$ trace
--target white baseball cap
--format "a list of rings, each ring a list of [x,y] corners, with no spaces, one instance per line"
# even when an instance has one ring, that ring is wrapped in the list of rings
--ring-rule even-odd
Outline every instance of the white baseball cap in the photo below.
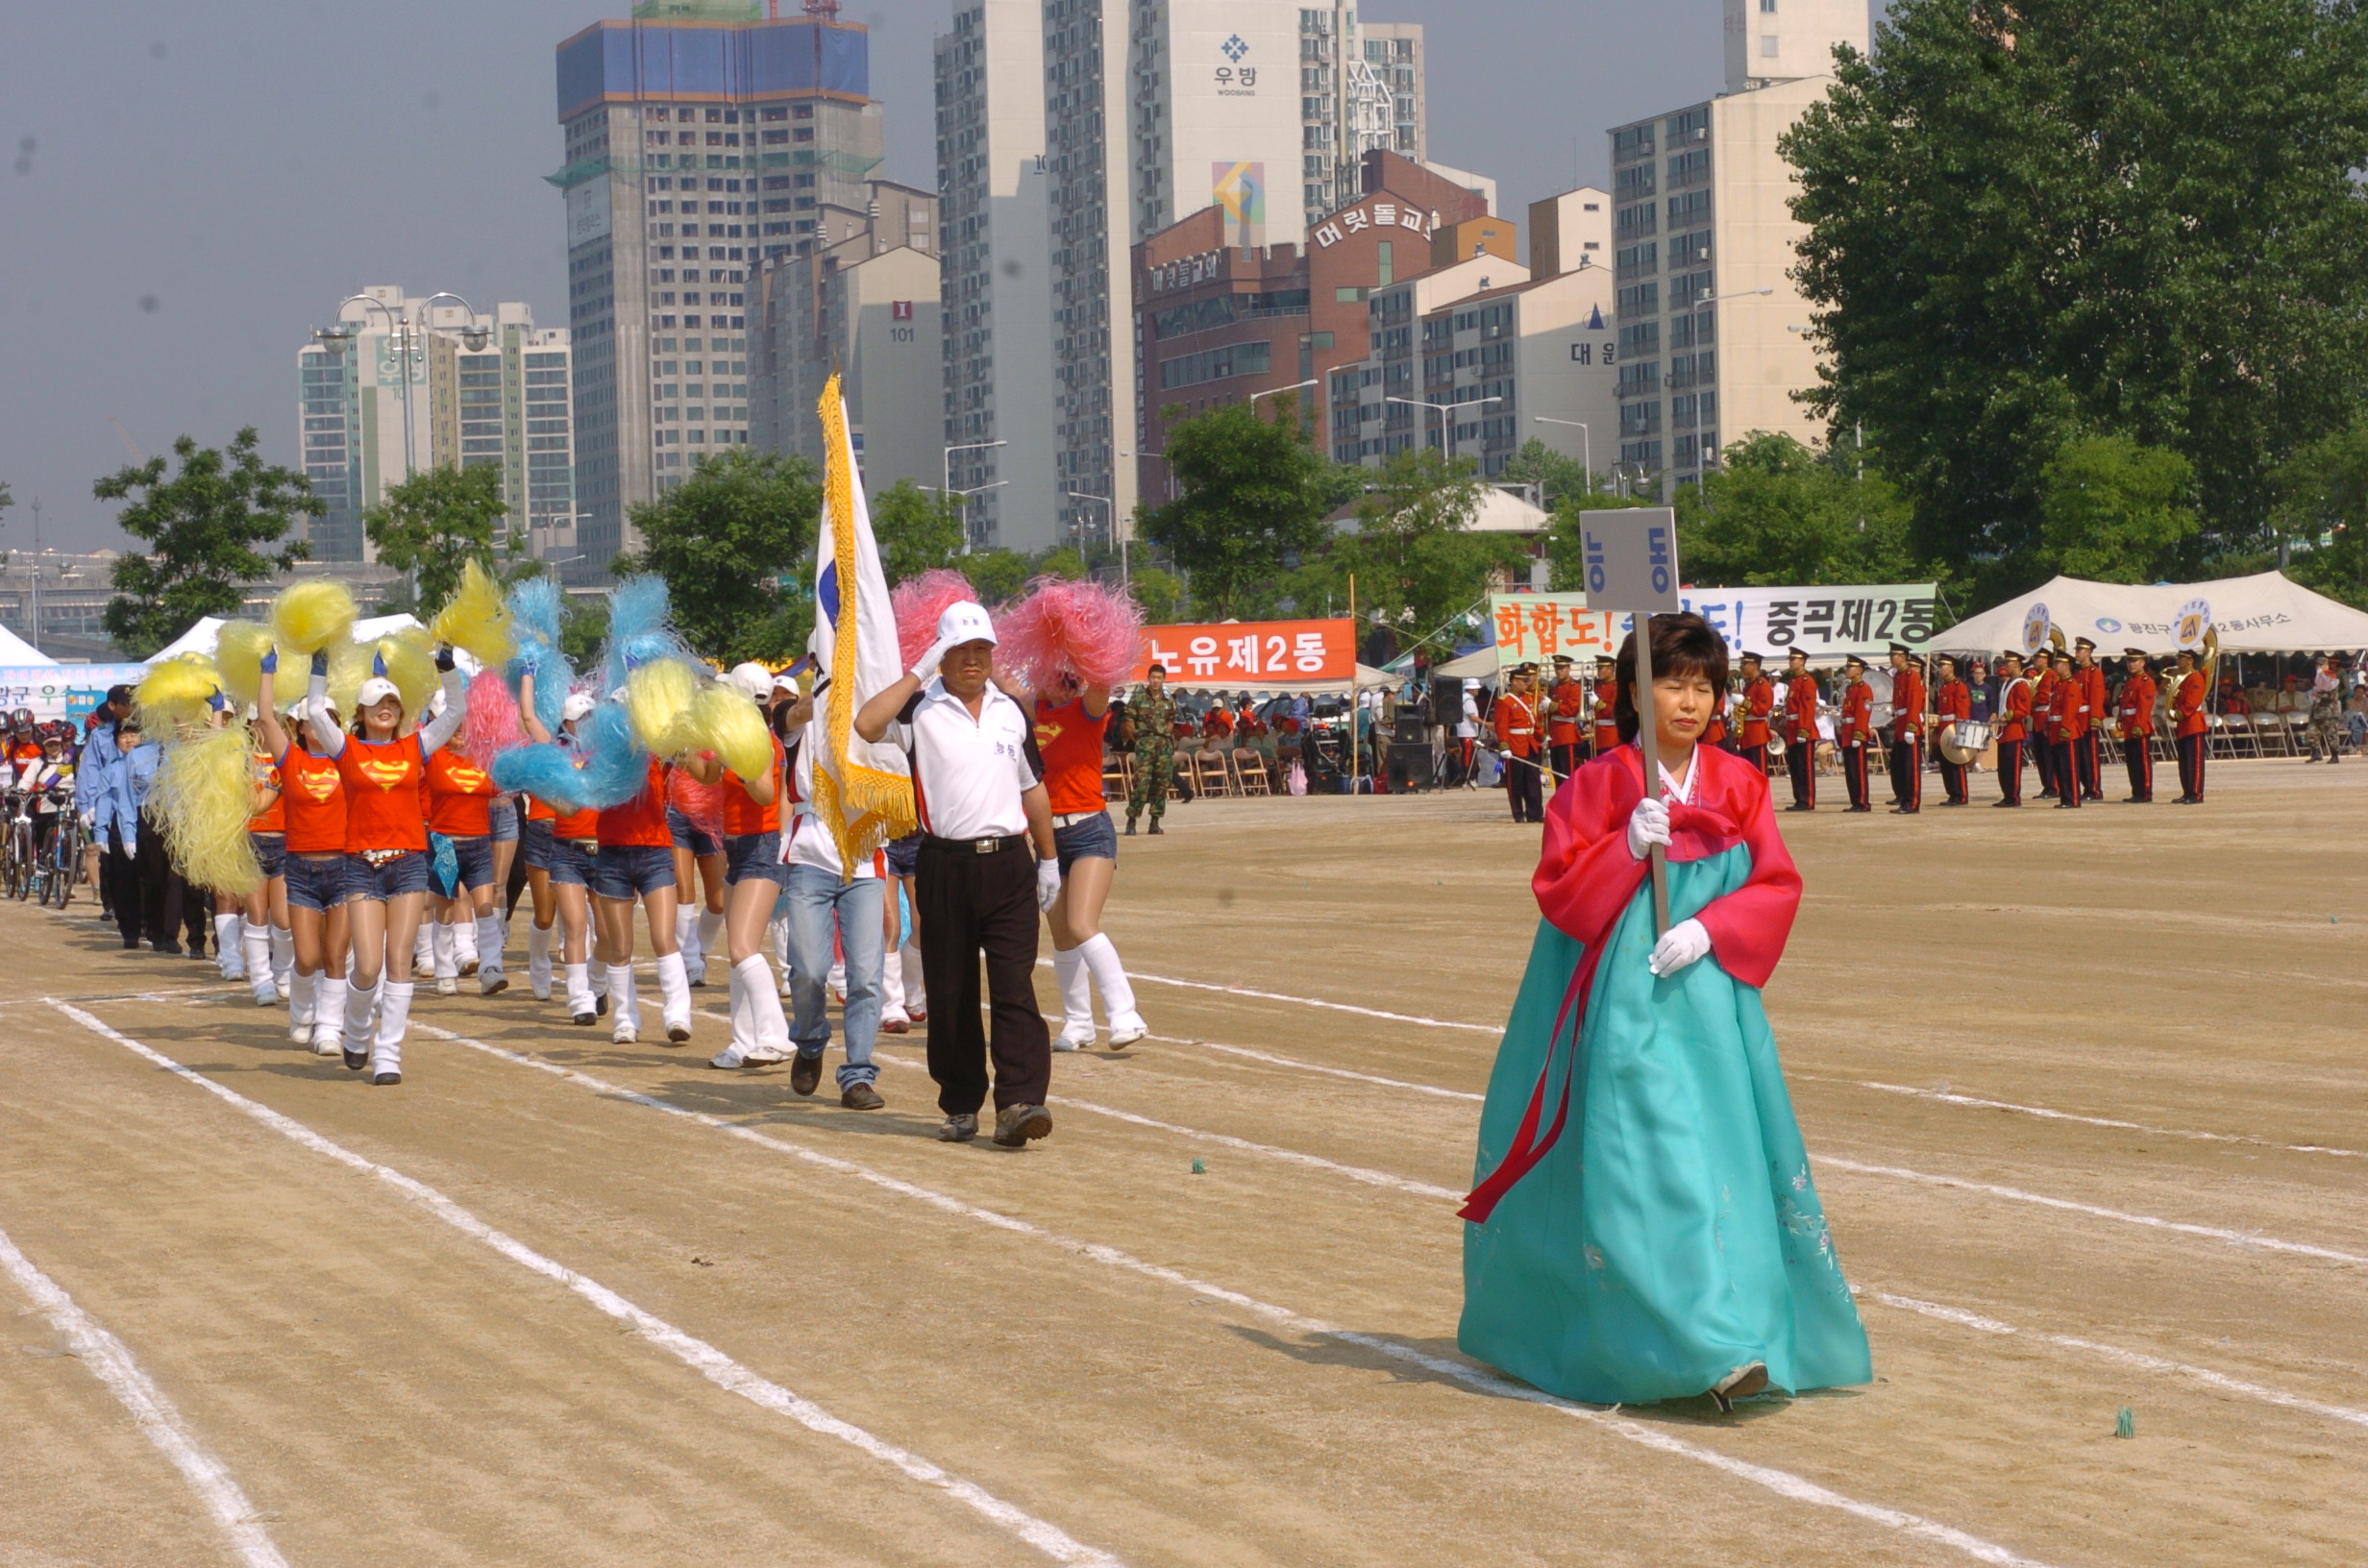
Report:
[[[965,601],[952,604],[942,613],[938,625],[939,642],[949,648],[978,641],[994,645],[998,640],[992,619],[982,606],[974,602]]]
[[[370,708],[384,699],[393,698],[400,704],[400,692],[395,683],[387,677],[375,675],[364,680],[359,689],[357,703],[358,711]]]
[[[578,721],[591,715],[597,703],[588,693],[573,692],[565,699],[562,706],[562,722]]]
[[[768,696],[774,684],[773,674],[759,663],[749,661],[735,666],[725,678],[731,686],[752,700],[761,701]]]

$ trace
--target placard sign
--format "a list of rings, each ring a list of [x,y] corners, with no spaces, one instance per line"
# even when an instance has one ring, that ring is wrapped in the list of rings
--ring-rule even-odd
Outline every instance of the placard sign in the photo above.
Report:
[[[1631,508],[1581,512],[1580,523],[1585,588],[1591,605],[1625,611],[1674,612],[1680,608],[1674,511],[1670,508]]]
[[[1344,618],[1336,620],[1158,625],[1143,628],[1143,652],[1131,678],[1134,684],[1145,679],[1151,662],[1163,665],[1170,685],[1247,689],[1273,682],[1333,682],[1345,686],[1355,673],[1355,624]]]

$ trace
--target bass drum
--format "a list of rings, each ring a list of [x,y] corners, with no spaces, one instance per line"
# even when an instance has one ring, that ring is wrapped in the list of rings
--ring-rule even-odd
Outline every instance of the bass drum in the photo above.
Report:
[[[1938,745],[1942,756],[1953,765],[1965,766],[1977,760],[1990,745],[1991,730],[1987,723],[1977,721],[1964,721],[1946,726],[1939,732]]]

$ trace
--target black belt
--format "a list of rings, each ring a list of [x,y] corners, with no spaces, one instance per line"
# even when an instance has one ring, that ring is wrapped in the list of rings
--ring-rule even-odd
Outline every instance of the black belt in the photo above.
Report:
[[[974,839],[952,839],[932,835],[925,835],[925,845],[950,851],[967,851],[980,855],[991,854],[1009,848],[1016,849],[1026,845],[1030,843],[1026,833],[1001,836],[992,836]]]

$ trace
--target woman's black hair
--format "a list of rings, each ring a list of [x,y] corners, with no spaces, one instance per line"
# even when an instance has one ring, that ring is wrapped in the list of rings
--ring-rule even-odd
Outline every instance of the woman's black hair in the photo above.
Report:
[[[1723,637],[1697,613],[1681,612],[1649,617],[1653,677],[1700,674],[1709,679],[1718,705],[1724,706],[1729,677],[1728,649]],[[1640,725],[1635,692],[1635,649],[1633,631],[1620,645],[1616,671],[1615,718],[1622,743],[1635,741]]]

